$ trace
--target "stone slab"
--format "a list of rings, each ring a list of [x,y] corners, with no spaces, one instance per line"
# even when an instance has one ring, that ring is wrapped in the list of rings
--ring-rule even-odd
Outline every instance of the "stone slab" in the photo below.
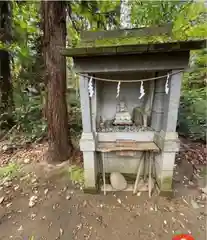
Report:
[[[160,150],[154,142],[140,142],[132,141],[128,143],[128,144],[124,142],[123,143],[113,142],[98,142],[97,146],[96,151],[103,152],[109,152],[126,151],[146,151],[159,152]]]
[[[98,132],[97,135],[97,141],[102,142],[108,142],[109,140],[113,142],[114,140],[114,142],[120,139],[125,140],[133,140],[139,142],[149,142],[153,141],[155,132],[153,131],[149,131],[145,132],[114,132],[102,133]]]
[[[137,173],[137,169],[140,161],[140,157],[139,156],[133,157],[121,157],[116,155],[116,153],[105,153],[104,156],[105,157],[104,164],[105,172],[108,173],[114,172],[117,171],[122,173],[135,174]]]

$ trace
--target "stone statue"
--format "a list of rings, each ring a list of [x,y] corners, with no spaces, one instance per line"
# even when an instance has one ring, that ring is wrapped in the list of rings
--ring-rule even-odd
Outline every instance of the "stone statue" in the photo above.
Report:
[[[116,125],[132,125],[132,122],[130,113],[128,111],[126,104],[124,100],[121,100],[118,105],[118,107],[113,124]]]

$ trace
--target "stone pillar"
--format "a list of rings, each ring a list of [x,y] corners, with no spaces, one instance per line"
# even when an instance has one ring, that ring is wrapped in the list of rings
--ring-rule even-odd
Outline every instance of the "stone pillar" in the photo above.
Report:
[[[162,127],[162,123],[164,111],[164,102],[165,88],[165,84],[163,79],[158,79],[156,80],[155,81],[155,88],[153,104],[152,109],[151,122],[151,126],[154,130],[159,132],[160,131]]]
[[[157,182],[161,192],[161,194],[167,194],[167,195],[172,193],[172,182],[174,165],[175,159],[175,155],[179,150],[179,143],[178,134],[175,132],[164,132],[162,129],[160,132],[155,134],[155,138],[154,141],[158,146],[161,150],[161,153],[157,154],[155,157],[156,174]]]
[[[179,105],[182,75],[181,73],[170,76],[172,77],[169,80],[169,93],[164,95],[163,99],[164,107],[163,119],[162,126],[162,130],[158,133],[156,133],[154,141],[158,145],[162,152],[156,156],[155,160],[157,177],[159,186],[162,194],[166,194],[172,193],[172,182],[175,157],[176,152],[179,151],[179,142],[178,135],[176,132],[177,118]],[[174,71],[171,72],[174,73]]]
[[[173,74],[169,80],[169,93],[167,94],[165,94],[164,101],[164,114],[163,125],[162,129],[166,132],[175,132],[176,130],[177,121],[179,104],[180,100],[180,95],[182,79],[183,73],[181,72],[179,73],[174,75]],[[172,74],[177,72],[179,70],[174,70],[173,69]]]
[[[82,135],[80,141],[80,149],[83,153],[84,167],[84,179],[85,191],[91,191],[93,192],[97,190],[96,188],[97,172],[97,167],[95,155],[95,137],[93,132],[92,129],[91,110],[90,101],[88,90],[88,79],[84,78],[85,77],[80,77],[79,85],[80,89],[80,100],[81,104],[82,120],[82,124],[83,130]]]

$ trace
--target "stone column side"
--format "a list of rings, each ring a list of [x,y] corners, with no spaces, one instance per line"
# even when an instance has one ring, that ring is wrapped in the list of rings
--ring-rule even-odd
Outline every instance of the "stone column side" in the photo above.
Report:
[[[91,107],[88,90],[88,80],[86,77],[80,76],[79,80],[80,98],[81,107],[82,121],[83,132],[85,133],[89,133],[92,132],[92,128],[91,113]]]
[[[172,70],[171,73],[173,74],[175,74],[170,77],[168,85],[169,85],[169,93],[165,95],[164,100],[164,113],[163,124],[162,129],[166,132],[174,132],[176,131],[177,121],[178,112],[180,100],[181,85],[182,81],[183,74],[182,72],[178,73],[179,69],[177,70]]]
[[[173,174],[176,151],[177,153],[179,150],[180,142],[179,144],[178,134],[175,132],[167,132],[161,131],[160,133],[156,133],[154,139],[154,141],[162,151],[158,154],[156,154],[155,159],[156,173],[157,183],[159,187],[160,193],[162,195],[170,195],[173,193],[172,190],[172,186]]]
[[[164,114],[164,103],[165,87],[165,83],[164,79],[157,79],[155,82],[155,87],[153,103],[152,109],[151,120],[151,126],[154,130],[159,132],[162,128],[162,122]]]
[[[96,139],[93,133],[92,132],[90,133],[82,133],[82,136],[80,140],[80,149],[83,153],[84,169],[84,192],[92,193],[96,193],[97,191],[97,181],[98,169],[98,165],[96,157],[95,147],[96,143]]]

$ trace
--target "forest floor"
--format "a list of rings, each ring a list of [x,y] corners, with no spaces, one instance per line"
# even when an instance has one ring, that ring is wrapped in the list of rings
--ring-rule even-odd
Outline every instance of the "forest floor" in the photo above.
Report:
[[[176,166],[174,182],[175,196],[173,199],[162,198],[155,193],[150,200],[145,192],[138,196],[132,196],[132,194],[124,192],[115,194],[109,193],[105,196],[101,194],[94,195],[84,194],[78,185],[74,186],[69,177],[69,163],[67,162],[57,165],[52,165],[47,163],[42,159],[46,148],[45,144],[40,144],[26,149],[22,149],[11,152],[6,151],[2,153],[0,159],[1,167],[0,169],[0,240],[7,240],[12,239],[21,240],[71,240],[75,239],[82,240],[105,240],[109,239],[118,240],[132,240],[136,239],[143,240],[166,240],[171,239],[175,234],[184,233],[190,233],[194,236],[195,240],[204,240],[206,236],[206,228],[205,226],[207,213],[206,202],[206,196],[200,189],[205,186],[205,181],[207,172],[205,165],[197,165],[200,170],[194,175],[194,168],[184,159]],[[4,169],[4,174],[1,173]]]

